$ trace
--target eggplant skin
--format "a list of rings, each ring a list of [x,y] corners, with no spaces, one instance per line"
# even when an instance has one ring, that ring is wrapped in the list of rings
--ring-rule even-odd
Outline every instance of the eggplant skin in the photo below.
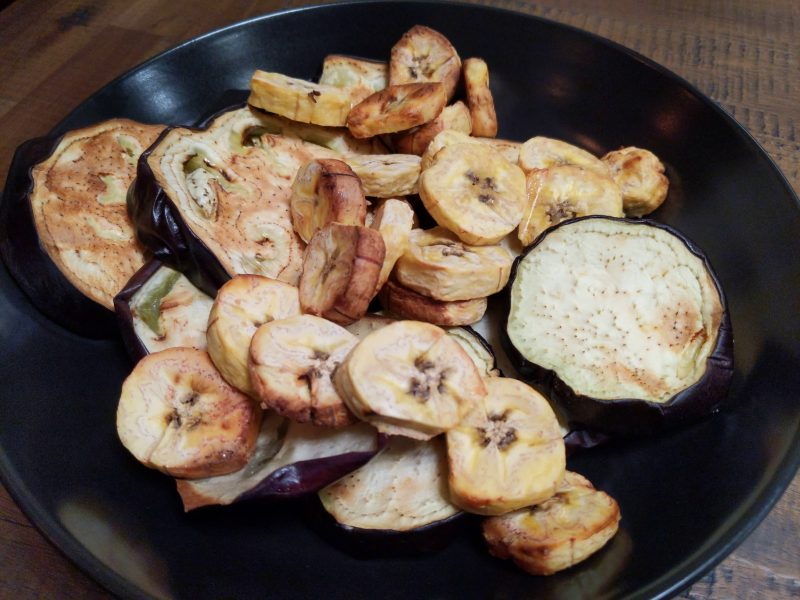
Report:
[[[462,511],[443,519],[412,530],[402,531],[357,528],[339,523],[324,508],[317,497],[313,503],[310,498],[305,511],[309,525],[330,544],[350,555],[360,559],[413,557],[438,552],[448,546],[459,533],[478,522],[478,516]]]
[[[127,209],[138,238],[152,253],[155,258],[181,272],[198,288],[210,296],[215,298],[218,289],[231,278],[219,261],[201,240],[194,235],[179,215],[178,210],[163,189],[157,182],[148,163],[149,156],[162,140],[174,127],[167,127],[151,146],[142,153],[138,161],[136,178],[128,194]]]
[[[127,351],[133,361],[137,362],[149,353],[134,329],[133,321],[134,317],[131,308],[131,303],[134,296],[141,288],[158,270],[163,265],[160,261],[153,259],[143,265],[133,276],[125,286],[114,298],[114,307],[120,334]]]
[[[708,259],[699,247],[674,228],[648,219],[630,219],[600,216],[588,216],[568,220],[546,230],[514,262],[508,284],[501,294],[501,298],[506,317],[501,333],[502,347],[522,379],[546,393],[550,399],[564,411],[572,429],[587,429],[601,433],[635,437],[688,424],[717,411],[727,397],[734,372],[734,344],[733,331],[727,301],[718,278]],[[511,289],[520,263],[549,233],[563,226],[586,219],[606,219],[660,228],[681,239],[691,253],[701,259],[718,292],[723,310],[715,346],[707,359],[705,372],[699,380],[662,403],[629,398],[602,400],[577,393],[554,372],[529,361],[512,344],[507,332]]]
[[[254,487],[238,496],[234,502],[261,500],[276,500],[297,498],[313,493],[364,465],[384,447],[384,436],[377,435],[376,450],[368,452],[353,452],[321,458],[301,461],[290,464],[275,470]]]
[[[109,339],[117,336],[117,324],[113,313],[77,290],[60,271],[40,245],[33,220],[33,215],[28,198],[33,188],[31,173],[33,166],[47,159],[61,142],[62,134],[29,139],[17,148],[11,163],[0,205],[0,254],[11,275],[35,307],[49,319],[68,330],[81,336],[96,339]]]

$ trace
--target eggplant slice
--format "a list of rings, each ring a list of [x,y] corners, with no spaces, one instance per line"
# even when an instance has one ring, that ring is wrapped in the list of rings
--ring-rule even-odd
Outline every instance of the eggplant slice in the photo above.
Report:
[[[133,360],[137,361],[147,354],[173,347],[191,347],[206,351],[206,330],[213,299],[197,288],[182,274],[156,260],[151,260],[138,271],[114,300],[116,312],[123,340]]]
[[[110,337],[116,333],[116,323],[112,313],[113,297],[144,261],[143,248],[134,238],[133,227],[125,212],[125,192],[133,177],[138,154],[151,143],[162,129],[162,125],[144,125],[122,119],[116,119],[58,136],[35,138],[20,145],[13,158],[0,205],[0,252],[12,275],[37,308],[50,319],[78,334],[90,337]]]
[[[392,436],[383,451],[364,466],[318,492],[321,503],[327,514],[317,522],[323,526],[322,533],[343,549],[357,555],[394,555],[439,550],[448,543],[466,514],[449,502],[447,457],[443,438],[439,437],[425,442],[417,441],[398,436]]]
[[[231,474],[203,479],[177,479],[176,485],[186,511],[210,505],[225,505],[248,500],[268,500],[296,498],[315,492],[363,465],[380,450],[384,441],[374,428],[364,423],[337,430],[293,422],[270,411],[264,417],[254,453],[244,468]]]
[[[701,250],[670,227],[650,221],[591,216],[567,221],[546,231],[515,263],[507,293],[508,317],[502,332],[505,349],[523,379],[548,390],[551,399],[564,410],[571,425],[608,433],[642,433],[690,421],[716,410],[725,398],[733,373],[733,339],[729,315],[719,281]]]

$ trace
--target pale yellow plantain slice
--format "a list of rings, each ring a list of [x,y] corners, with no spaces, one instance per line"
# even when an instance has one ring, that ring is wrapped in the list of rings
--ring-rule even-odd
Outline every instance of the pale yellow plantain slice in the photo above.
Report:
[[[205,352],[191,348],[175,347],[148,355],[141,359],[123,383],[116,416],[117,432],[123,444],[142,464],[176,477],[189,478],[207,477],[236,471],[246,463],[253,450],[260,425],[261,411],[254,402],[224,381]]]
[[[329,85],[341,88],[347,91],[356,103],[362,100],[373,93],[382,90],[387,86],[388,76],[388,66],[386,62],[363,59],[345,55],[333,54],[325,57],[319,83],[325,85]]]
[[[633,217],[641,217],[657,209],[665,200],[668,192],[669,182],[664,174],[665,168],[659,159],[650,151],[634,147],[629,147],[607,153],[601,160],[608,167],[612,178],[622,191],[623,205],[625,215]]]
[[[330,85],[322,85],[276,73],[256,70],[251,77],[249,104],[295,121],[326,126],[344,126],[349,112],[354,102],[347,90]]]
[[[316,231],[331,221],[353,225],[364,225],[366,216],[367,204],[359,178],[345,162],[335,159],[315,159],[302,166],[298,172],[293,183],[290,207],[294,231],[307,243]]]
[[[343,427],[355,422],[330,380],[333,372],[352,348],[358,343],[358,338],[333,322],[311,315],[298,315],[288,318],[269,322],[259,327],[254,336],[250,348],[250,375],[259,400],[264,408],[269,408],[297,422],[329,427]]]
[[[493,138],[497,135],[498,125],[494,103],[489,84],[489,73],[487,63],[481,58],[467,58],[463,64],[463,71],[466,95],[472,122],[472,135]]]
[[[343,325],[351,323],[362,317],[375,293],[376,286],[385,255],[385,246],[380,232],[361,226],[330,223],[314,234],[306,250],[299,288],[300,304],[303,312],[320,316]]]
[[[617,533],[620,516],[619,506],[615,500],[603,492],[594,489],[591,483],[579,474],[567,471],[555,496],[539,504],[500,516],[488,518],[483,522],[483,534],[488,544],[490,553],[499,558],[511,558],[517,566],[530,573],[538,575],[549,575],[568,568],[584,560],[602,548]]]
[[[441,83],[411,83],[400,85],[392,85],[367,97],[351,109],[347,117],[346,124],[352,135],[357,138],[363,138],[406,130],[423,124],[433,120],[441,113],[447,102],[446,92]]]
[[[479,514],[498,515],[543,501],[554,494],[564,475],[566,461],[564,444],[556,416],[546,399],[532,388],[516,379],[500,377],[486,378],[487,395],[463,419],[458,426],[447,432],[451,501],[465,510]]]
[[[250,343],[257,328],[266,322],[300,314],[298,288],[279,281],[256,275],[239,275],[230,280],[220,288],[208,318],[207,339],[209,355],[225,380],[236,388],[251,396],[255,395],[248,372],[248,359]]]
[[[475,137],[454,129],[445,129],[433,138],[423,153],[421,159],[421,169],[426,169],[430,166],[436,153],[446,146],[464,143],[470,143],[489,148],[500,155],[511,164],[517,165],[521,146],[519,142],[495,138]]]
[[[609,169],[602,161],[588,151],[560,140],[540,136],[536,136],[522,144],[519,154],[519,166],[527,173],[534,170],[569,165],[580,167],[602,176],[609,176]]]
[[[527,207],[519,225],[518,236],[521,243],[525,246],[530,245],[544,230],[565,220],[580,216],[593,215],[623,216],[622,194],[618,186],[606,175],[599,175],[594,172],[573,166],[558,166],[545,169],[531,171],[527,177],[527,188],[528,200]]]
[[[407,249],[396,263],[395,276],[399,283],[421,294],[440,301],[455,301],[486,297],[500,291],[508,281],[513,259],[510,253],[499,245],[487,246],[470,246],[460,241],[456,235],[441,226],[428,230],[415,229],[411,232]]]
[[[358,176],[361,180],[365,195],[369,197],[387,198],[414,194],[418,193],[418,182],[420,174],[420,156],[406,154],[377,154],[373,155],[349,155],[343,158]]]
[[[519,224],[525,205],[525,176],[519,167],[511,164],[491,149],[471,143],[446,146],[437,152],[428,168],[421,172],[419,193],[425,207],[438,224],[450,230],[466,243],[476,245],[489,245],[496,244]]]
[[[350,353],[334,374],[334,384],[352,412],[358,417],[374,425],[380,431],[424,440],[455,427],[461,420],[485,395],[486,388],[476,367],[458,343],[442,329],[431,324],[412,321],[398,321],[370,333]]]
[[[397,261],[407,250],[409,243],[409,238],[414,222],[415,214],[408,201],[392,198],[383,201],[376,211],[370,227],[378,231],[383,238],[386,251],[376,287],[376,294],[388,279]]]
[[[422,321],[445,327],[469,325],[476,323],[484,316],[488,305],[486,297],[467,300],[446,302],[433,299],[402,286],[390,279],[384,284],[379,295],[382,306],[387,310],[403,318]]]
[[[470,115],[470,111],[463,102],[459,101],[445,107],[436,119],[425,124],[397,134],[392,137],[392,143],[395,150],[402,153],[422,155],[430,143],[441,131],[452,130],[468,135],[472,132],[472,119]]]
[[[444,35],[428,27],[417,25],[406,32],[392,48],[389,67],[389,84],[394,85],[418,82],[442,82],[445,88],[448,101],[453,96],[460,77],[461,61],[454,47]]]

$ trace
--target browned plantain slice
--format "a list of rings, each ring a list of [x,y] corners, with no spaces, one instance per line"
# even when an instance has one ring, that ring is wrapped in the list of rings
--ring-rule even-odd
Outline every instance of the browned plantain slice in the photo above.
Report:
[[[392,85],[367,97],[351,109],[347,117],[347,126],[353,136],[363,138],[410,129],[433,120],[441,113],[447,102],[445,90],[441,83],[411,83],[400,85]]]
[[[299,290],[300,304],[303,312],[320,316],[343,325],[351,323],[364,315],[375,293],[375,289],[385,255],[385,246],[380,232],[361,226],[330,223],[314,234],[306,250]]]
[[[456,427],[447,432],[451,500],[465,510],[481,514],[498,515],[543,501],[553,495],[563,477],[566,463],[565,448],[556,416],[546,399],[532,388],[514,378],[490,377],[485,380],[487,396],[471,410]]]
[[[472,324],[480,321],[486,311],[488,303],[486,297],[459,301],[446,302],[432,299],[400,285],[389,279],[384,285],[379,295],[381,303],[385,309],[403,318],[422,321],[441,326],[460,326]]]
[[[463,70],[467,101],[472,121],[472,135],[493,138],[497,135],[498,125],[493,98],[490,90],[488,66],[484,60],[479,58],[467,58],[463,64]]]
[[[248,372],[248,360],[250,343],[258,327],[267,322],[300,314],[298,288],[279,281],[256,275],[240,275],[233,278],[220,288],[208,318],[207,338],[209,355],[226,381],[241,391],[251,396],[255,394]]]
[[[370,333],[353,349],[334,374],[334,384],[354,415],[372,424],[384,433],[404,435],[416,439],[428,439],[455,426],[485,395],[486,387],[476,367],[458,343],[442,329],[431,324],[414,321],[398,321]]]
[[[617,533],[620,516],[619,506],[615,500],[603,492],[594,489],[591,483],[579,474],[568,471],[554,496],[540,504],[503,515],[486,519],[483,524],[483,534],[488,544],[490,553],[499,558],[511,558],[517,566],[530,573],[538,575],[549,575],[577,564],[602,548]]]
[[[640,217],[657,209],[665,200],[668,192],[669,182],[664,174],[665,168],[659,159],[650,151],[634,147],[629,147],[607,153],[601,160],[609,168],[612,178],[622,191],[624,212],[627,216]]]
[[[355,422],[331,382],[332,373],[348,353],[358,342],[358,338],[340,326],[314,315],[298,315],[264,324],[255,332],[250,347],[250,375],[259,400],[265,408],[270,408],[282,415],[301,423],[310,422],[316,425],[331,427],[342,427]]]
[[[123,384],[116,416],[117,432],[124,446],[143,464],[176,477],[193,478],[213,476],[236,471],[246,463],[253,450],[260,425],[261,411],[251,400],[224,381],[205,352],[196,349],[175,347],[148,355],[141,359]]]
[[[400,284],[428,297],[442,301],[456,301],[487,297],[500,291],[508,281],[513,259],[509,251],[499,245],[489,246],[472,246],[462,243],[455,234],[442,227],[437,227],[429,230],[416,229],[411,232],[407,249],[397,262],[394,275]]]
[[[595,214],[622,217],[622,195],[618,186],[606,175],[601,175],[579,167],[567,165],[532,171],[527,175],[527,186],[528,204],[519,225],[518,236],[521,243],[526,246],[531,244],[546,228],[571,218]]]
[[[296,176],[292,187],[291,210],[292,221],[294,229],[305,242],[309,241],[315,232],[329,222],[336,222],[353,225],[364,225],[367,207],[366,199],[359,179],[353,171],[345,162],[334,159],[315,159],[301,167]]]
[[[453,96],[460,77],[461,61],[454,47],[444,35],[428,27],[417,25],[406,32],[391,50],[389,69],[389,84],[394,85],[417,82],[443,82],[448,100]]]
[[[428,123],[394,135],[391,140],[396,151],[409,154],[422,155],[430,143],[441,131],[452,130],[468,135],[472,132],[472,122],[470,111],[463,102],[459,101],[445,107],[438,117]]]
[[[252,75],[250,86],[251,92],[247,102],[251,105],[298,122],[327,126],[343,126],[354,102],[348,91],[331,85],[322,85],[276,73],[257,70]]]

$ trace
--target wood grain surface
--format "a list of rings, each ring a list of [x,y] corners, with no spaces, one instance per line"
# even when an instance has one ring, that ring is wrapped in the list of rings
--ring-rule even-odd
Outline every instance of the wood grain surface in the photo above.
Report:
[[[689,80],[741,122],[772,156],[796,190],[800,189],[800,4],[797,0],[663,0],[585,0],[525,2],[514,0],[481,2],[545,17],[603,35],[647,56]],[[108,0],[18,0],[0,11],[0,173],[6,173],[15,146],[27,139],[45,133],[82,100],[110,80],[149,57],[195,35],[252,16],[306,3],[250,0]],[[796,478],[767,518],[743,544],[717,568],[678,597],[697,600],[738,598],[780,600],[800,597],[800,476]],[[70,563],[28,521],[5,490],[0,487],[0,598],[106,598],[110,595]]]

